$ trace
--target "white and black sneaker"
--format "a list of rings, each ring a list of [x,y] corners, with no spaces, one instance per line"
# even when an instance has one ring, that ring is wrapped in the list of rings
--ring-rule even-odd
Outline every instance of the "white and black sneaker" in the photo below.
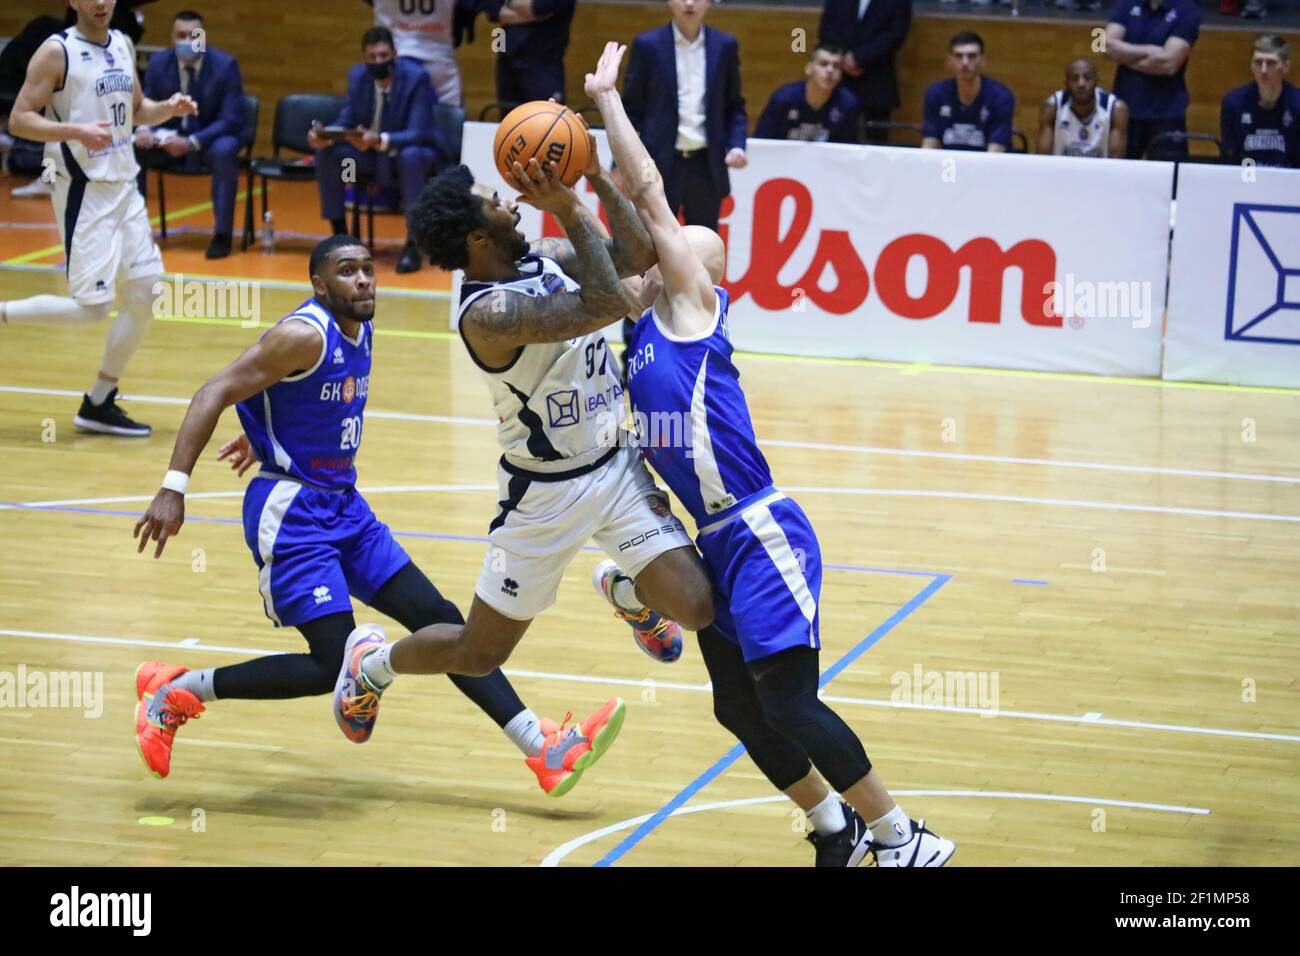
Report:
[[[957,848],[954,842],[940,837],[927,829],[923,820],[911,821],[912,837],[907,843],[889,847],[873,844],[871,848],[878,867],[942,867],[952,856]]]
[[[92,404],[88,394],[83,396],[83,401],[78,412],[73,421],[76,428],[83,431],[129,437],[147,437],[151,435],[151,427],[133,420],[116,404],[117,388],[113,388],[103,403],[99,405]]]
[[[815,867],[858,867],[871,847],[871,835],[859,814],[848,804],[840,802],[847,825],[837,833],[824,835],[811,831],[806,838],[815,848]]]

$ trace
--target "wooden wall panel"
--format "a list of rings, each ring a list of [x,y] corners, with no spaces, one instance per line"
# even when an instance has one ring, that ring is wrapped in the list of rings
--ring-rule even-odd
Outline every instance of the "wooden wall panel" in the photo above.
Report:
[[[370,23],[367,8],[358,0],[224,0],[219,4],[190,0],[161,0],[148,6],[146,42],[160,42],[172,13],[194,5],[207,16],[211,42],[238,55],[247,87],[263,99],[262,142],[268,142],[274,99],[291,91],[344,92],[346,67],[358,59],[359,36]],[[992,17],[918,16],[898,61],[904,103],[896,118],[918,122],[924,86],[943,75],[947,39],[959,29],[973,28],[985,36],[990,72],[1017,93],[1017,126],[1034,140],[1038,105],[1059,82],[1065,63],[1079,55],[1093,55],[1098,61],[1104,83],[1109,84],[1114,72],[1112,64],[1090,52],[1092,26],[1085,24]],[[729,5],[712,10],[708,22],[739,37],[743,84],[753,121],[774,88],[801,76],[805,54],[793,50],[795,31],[804,30],[809,42],[814,42],[819,11],[807,8],[757,8]],[[1216,29],[1204,31],[1192,54],[1190,128],[1217,132],[1219,101],[1226,90],[1249,80],[1250,49],[1255,30]],[[581,0],[566,63],[571,102],[582,102],[581,81],[607,39],[630,40],[636,33],[667,21],[666,3],[604,3]],[[489,23],[480,17],[477,41],[458,50],[470,115],[495,98]],[[59,5],[27,2],[7,5],[0,13],[0,34],[13,34],[30,15]],[[1300,50],[1300,34],[1290,33],[1293,46]]]

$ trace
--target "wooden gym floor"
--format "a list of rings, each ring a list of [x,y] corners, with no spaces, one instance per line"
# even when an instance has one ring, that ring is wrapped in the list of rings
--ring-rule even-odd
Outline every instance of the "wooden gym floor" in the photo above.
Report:
[[[781,487],[799,499],[817,526],[827,565],[822,605],[823,667],[837,671],[826,690],[906,809],[960,844],[955,865],[1293,864],[1300,846],[1300,708],[1297,589],[1300,578],[1300,393],[744,356],[740,360],[757,427]],[[144,442],[77,435],[70,420],[98,365],[105,328],[4,327],[0,339],[0,682],[30,672],[80,671],[103,676],[102,716],[78,708],[0,707],[0,862],[11,864],[432,864],[809,865],[794,816],[745,756],[726,762],[735,741],[713,721],[704,668],[693,645],[675,666],[649,663],[589,587],[594,551],[574,562],[555,607],[536,622],[508,667],[523,699],[542,715],[584,714],[614,693],[629,700],[629,717],[617,745],[566,799],[546,800],[506,739],[443,679],[403,679],[387,694],[375,738],[360,750],[337,733],[326,698],[284,702],[219,701],[181,731],[169,779],[150,778],[133,750],[133,669],[146,658],[208,667],[303,646],[297,634],[266,622],[238,521],[242,482],[214,461],[216,445],[238,429],[228,413],[192,486],[188,523],[160,562],[136,554],[130,529],[160,480],[189,395],[259,332],[229,319],[168,317],[156,322],[125,380],[126,408],[156,428]],[[399,221],[385,218],[376,362],[360,468],[362,489],[416,560],[449,596],[467,608],[494,508],[495,441],[483,383],[447,329],[446,275],[393,276]],[[204,262],[209,216],[202,181],[171,180],[170,271],[260,279],[263,327],[306,297],[305,252],[320,227],[310,186],[274,189],[279,249]],[[0,179],[0,298],[64,290],[49,201],[12,201]],[[989,700],[933,692],[948,671],[981,679]],[[686,814],[638,820],[684,797]]]

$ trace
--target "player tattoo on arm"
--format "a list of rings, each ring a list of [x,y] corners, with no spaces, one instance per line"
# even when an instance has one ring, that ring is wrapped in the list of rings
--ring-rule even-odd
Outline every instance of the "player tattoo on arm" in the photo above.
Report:
[[[619,189],[607,172],[601,170],[598,175],[589,178],[594,190],[604,205],[612,236],[608,245],[614,266],[620,278],[641,273],[653,266],[657,260],[654,243],[631,202]]]
[[[571,216],[566,216],[562,223],[574,249],[575,278],[580,282],[582,301],[598,314],[607,315],[612,319],[624,314],[628,307],[620,281],[621,276],[615,266],[600,225],[587,216],[576,213]]]

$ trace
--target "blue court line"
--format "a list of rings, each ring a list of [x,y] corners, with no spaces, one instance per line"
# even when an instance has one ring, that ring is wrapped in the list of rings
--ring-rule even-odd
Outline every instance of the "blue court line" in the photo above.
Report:
[[[593,865],[597,867],[609,867],[646,837],[696,794],[728,769],[745,751],[744,745],[737,743],[706,771],[689,784]],[[930,583],[897,610],[886,620],[826,670],[819,679],[819,689],[825,687],[863,654],[921,606],[953,576],[946,574],[933,574]]]
[[[1012,583],[1018,584],[1031,585],[1046,586],[1050,583],[1045,580],[1021,578],[1012,579]]]
[[[59,505],[37,505],[19,502],[0,501],[0,511],[11,510],[41,511],[138,518],[143,515],[143,511],[134,511]],[[903,569],[893,569],[862,566],[824,563],[823,569],[833,570],[936,578],[937,572]],[[394,537],[430,540],[478,543],[489,543],[490,539],[485,536],[471,536],[436,533],[392,530]],[[186,515],[186,522],[233,525],[243,526],[242,519],[236,518],[208,517]],[[582,548],[584,552],[603,553],[601,548],[589,545]],[[946,581],[951,575],[943,575]]]

